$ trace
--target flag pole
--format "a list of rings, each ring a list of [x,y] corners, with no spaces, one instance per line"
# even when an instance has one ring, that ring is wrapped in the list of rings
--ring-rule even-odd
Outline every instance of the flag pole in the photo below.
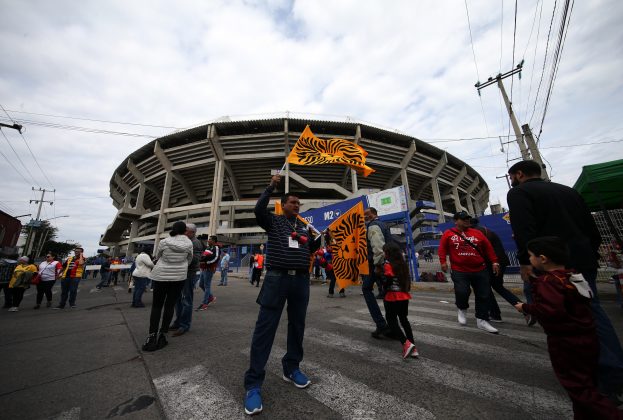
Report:
[[[283,172],[286,167],[287,164],[287,160],[286,160],[283,165],[281,169],[279,170],[277,174],[281,174],[281,172]]]

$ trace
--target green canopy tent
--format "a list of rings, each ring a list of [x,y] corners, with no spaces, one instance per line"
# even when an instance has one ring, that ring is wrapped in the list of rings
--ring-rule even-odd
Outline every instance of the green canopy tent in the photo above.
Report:
[[[580,175],[573,188],[577,190],[583,198],[591,211],[603,211],[623,208],[623,159],[592,165],[584,166]]]
[[[584,166],[581,174],[573,187],[581,195],[591,211],[603,211],[608,226],[619,246],[623,246],[623,240],[620,234],[610,216],[608,210],[619,209],[623,208],[623,160],[617,160],[593,165]]]

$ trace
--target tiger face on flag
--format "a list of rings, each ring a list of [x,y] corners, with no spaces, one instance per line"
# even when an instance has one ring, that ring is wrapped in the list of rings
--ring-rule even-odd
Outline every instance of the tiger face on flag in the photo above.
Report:
[[[333,240],[331,245],[333,270],[336,278],[336,282],[340,289],[357,284],[359,279],[359,275],[365,274],[369,274],[367,251],[367,243],[365,223],[363,213],[363,203],[359,202],[330,225],[328,229]]]
[[[323,140],[315,136],[308,125],[303,132],[288,156],[288,162],[293,164],[304,165],[340,164],[347,165],[366,177],[375,171],[365,164],[367,153],[363,148],[352,142],[344,139],[334,138]]]

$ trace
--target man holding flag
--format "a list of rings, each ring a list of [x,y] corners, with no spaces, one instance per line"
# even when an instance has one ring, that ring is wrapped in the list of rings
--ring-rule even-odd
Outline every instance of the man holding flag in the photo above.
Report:
[[[267,251],[267,272],[257,300],[260,310],[253,335],[250,353],[250,366],[245,375],[244,384],[246,392],[244,405],[246,414],[251,415],[259,413],[263,410],[260,389],[265,377],[265,368],[284,306],[287,300],[288,324],[287,351],[282,360],[284,380],[292,383],[298,388],[305,388],[312,383],[298,367],[303,357],[303,342],[306,314],[309,298],[309,268],[311,254],[319,247],[320,241],[314,240],[308,227],[297,218],[301,202],[295,195],[285,194],[281,199],[282,214],[276,215],[268,211],[269,197],[281,180],[281,175],[276,175],[271,178],[270,184],[259,198],[255,208],[257,224],[266,231],[268,236]]]

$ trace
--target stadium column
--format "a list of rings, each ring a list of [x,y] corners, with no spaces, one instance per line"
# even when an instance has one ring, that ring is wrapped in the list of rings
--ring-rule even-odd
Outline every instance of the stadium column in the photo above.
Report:
[[[167,215],[165,212],[169,205],[170,192],[171,190],[173,175],[171,170],[167,170],[166,172],[164,185],[162,193],[162,198],[158,217],[158,221],[155,236],[154,251],[153,249],[154,255],[156,254],[161,235],[164,231],[167,221]]]
[[[463,166],[458,174],[455,178],[452,183],[452,195],[454,202],[455,208],[455,212],[463,211],[463,207],[460,200],[459,190],[458,189],[460,182],[464,179],[467,174],[467,167]],[[468,200],[469,202],[469,197]]]
[[[134,239],[136,238],[138,231],[139,223],[141,223],[137,220],[135,220],[131,222],[131,226],[130,231],[129,240],[126,252],[126,257],[129,256],[133,255],[135,247],[134,243]]]
[[[220,217],[220,204],[222,195],[224,178],[225,161],[217,160],[215,163],[215,170],[211,204],[210,215],[210,220],[208,230],[209,235],[216,235],[217,233],[218,225]]]
[[[474,208],[475,206],[475,211],[477,215],[482,215],[484,212],[483,207],[482,209],[481,203],[486,195],[488,195],[488,190],[485,186],[485,188],[483,188],[477,193],[473,202]]]
[[[289,193],[290,179],[290,170],[289,172],[290,166],[287,160],[290,152],[289,141],[289,122],[287,118],[284,121],[284,142],[285,144],[284,151],[286,159],[285,176],[285,193]]]
[[[471,185],[466,189],[467,196],[467,200],[468,212],[472,215],[479,215],[476,213],[479,213],[474,205],[475,201],[472,195],[472,194],[474,190],[478,185],[479,179],[477,176],[473,181]]]
[[[358,190],[358,180],[356,171],[352,169],[350,169],[351,175],[351,179],[352,191],[354,195]],[[359,144],[361,140],[361,126],[357,123],[355,134],[354,142],[355,144]]]
[[[438,178],[440,174],[447,164],[448,162],[447,154],[444,152],[439,161],[436,167],[432,170],[431,175],[431,186],[434,200],[436,208],[438,212],[438,219],[439,223],[445,223],[445,218],[444,214],[443,203],[439,187],[439,182]]]

